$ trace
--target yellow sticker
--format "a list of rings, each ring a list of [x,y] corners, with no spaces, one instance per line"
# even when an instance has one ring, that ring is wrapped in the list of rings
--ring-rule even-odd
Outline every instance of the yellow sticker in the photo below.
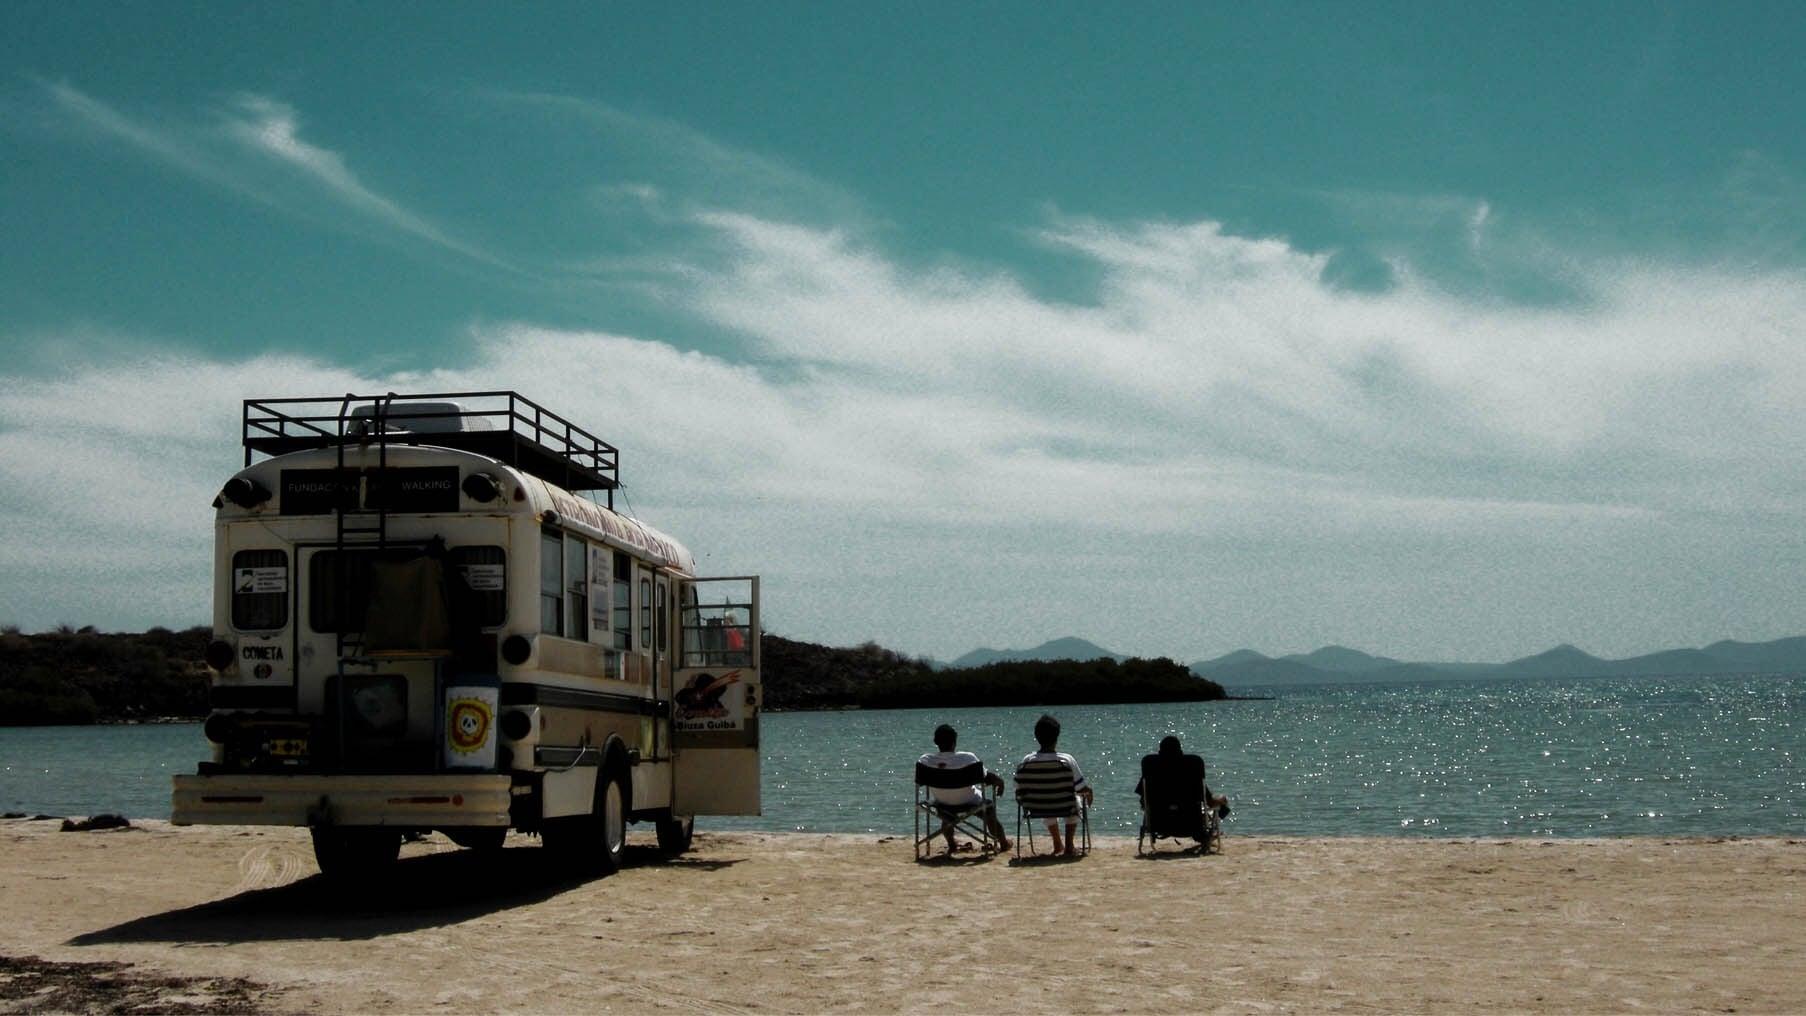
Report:
[[[450,746],[454,752],[465,754],[477,752],[486,743],[493,718],[493,711],[488,703],[479,698],[460,698],[450,700],[447,733]]]

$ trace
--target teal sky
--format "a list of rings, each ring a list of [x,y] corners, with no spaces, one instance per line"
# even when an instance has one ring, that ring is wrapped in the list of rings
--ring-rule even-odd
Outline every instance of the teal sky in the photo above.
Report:
[[[869,639],[936,656],[1075,633],[1126,651],[1195,658],[1246,645],[1282,653],[1338,640],[1392,655],[1508,657],[1569,640],[1610,656],[1695,641],[1799,634],[1801,324],[1806,321],[1806,14],[1798,4],[1229,5],[13,4],[0,5],[0,342],[0,517],[0,623],[190,624],[205,617],[205,513],[122,494],[146,519],[121,580],[87,539],[48,529],[25,494],[47,470],[123,470],[119,427],[83,421],[111,405],[179,406],[188,445],[131,449],[206,489],[232,465],[236,398],[430,382],[517,388],[560,406],[623,446],[637,510],[719,562],[771,575],[775,631],[842,644]]]

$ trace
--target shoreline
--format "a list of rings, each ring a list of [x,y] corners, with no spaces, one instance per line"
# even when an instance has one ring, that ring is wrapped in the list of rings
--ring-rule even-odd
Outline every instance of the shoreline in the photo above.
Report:
[[[1396,835],[1350,834],[1327,832],[1306,834],[1290,833],[1241,832],[1231,826],[1226,829],[1229,839],[1282,843],[1314,843],[1433,844],[1456,843],[1481,844],[1600,844],[1624,842],[1661,843],[1671,845],[1698,845],[1769,842],[1789,846],[1806,846],[1806,832],[1710,833],[1670,834],[1644,833],[1617,835],[1561,836],[1540,834],[1479,836],[1412,833]],[[280,826],[176,827],[164,816],[137,816],[105,811],[88,814],[78,813],[60,814],[17,812],[0,813],[0,831],[10,823],[55,822],[118,815],[138,829],[166,829],[177,832],[215,828],[226,828],[262,832],[297,831],[304,834],[306,830]],[[912,832],[896,832],[790,829],[710,829],[706,817],[698,820],[697,833],[720,837],[776,838],[787,837],[843,839],[850,842],[885,842],[912,837]],[[1132,851],[1137,837],[1120,831],[1093,832],[1093,841],[1098,849],[1126,844]],[[650,823],[629,824],[629,837],[650,832]],[[532,843],[532,838],[511,830],[508,842]]]
[[[642,831],[630,837],[630,866],[611,878],[584,880],[549,872],[535,840],[515,835],[492,857],[456,849],[437,834],[409,845],[378,896],[340,895],[316,874],[304,829],[171,826],[155,819],[104,832],[60,833],[52,823],[0,820],[0,884],[11,918],[0,927],[0,956],[49,963],[132,963],[122,975],[167,980],[166,1008],[208,982],[247,992],[250,1012],[618,1011],[873,1012],[992,1009],[1032,1012],[1359,1011],[1615,1012],[1629,1010],[1775,1012],[1806,1011],[1806,840],[1799,837],[1519,839],[1237,836],[1231,829],[1222,855],[1181,856],[1168,840],[1158,860],[1137,859],[1133,837],[1098,837],[1091,856],[1072,862],[1014,862],[1007,856],[914,862],[909,835],[699,831],[692,853],[666,860]]]

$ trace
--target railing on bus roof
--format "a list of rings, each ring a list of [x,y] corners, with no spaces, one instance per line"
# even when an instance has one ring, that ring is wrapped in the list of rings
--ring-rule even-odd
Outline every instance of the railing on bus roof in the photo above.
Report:
[[[243,404],[242,433],[246,466],[252,464],[254,451],[273,456],[294,451],[382,439],[390,443],[415,442],[480,452],[571,490],[612,490],[618,486],[619,449],[513,390],[428,393],[246,399]]]

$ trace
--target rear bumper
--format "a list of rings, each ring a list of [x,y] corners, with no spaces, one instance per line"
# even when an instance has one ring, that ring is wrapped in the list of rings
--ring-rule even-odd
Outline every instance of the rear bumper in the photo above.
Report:
[[[171,822],[176,825],[215,824],[300,826],[305,825],[387,826],[426,828],[465,826],[510,826],[510,776],[489,774],[356,775],[284,775],[258,774],[174,775]]]

